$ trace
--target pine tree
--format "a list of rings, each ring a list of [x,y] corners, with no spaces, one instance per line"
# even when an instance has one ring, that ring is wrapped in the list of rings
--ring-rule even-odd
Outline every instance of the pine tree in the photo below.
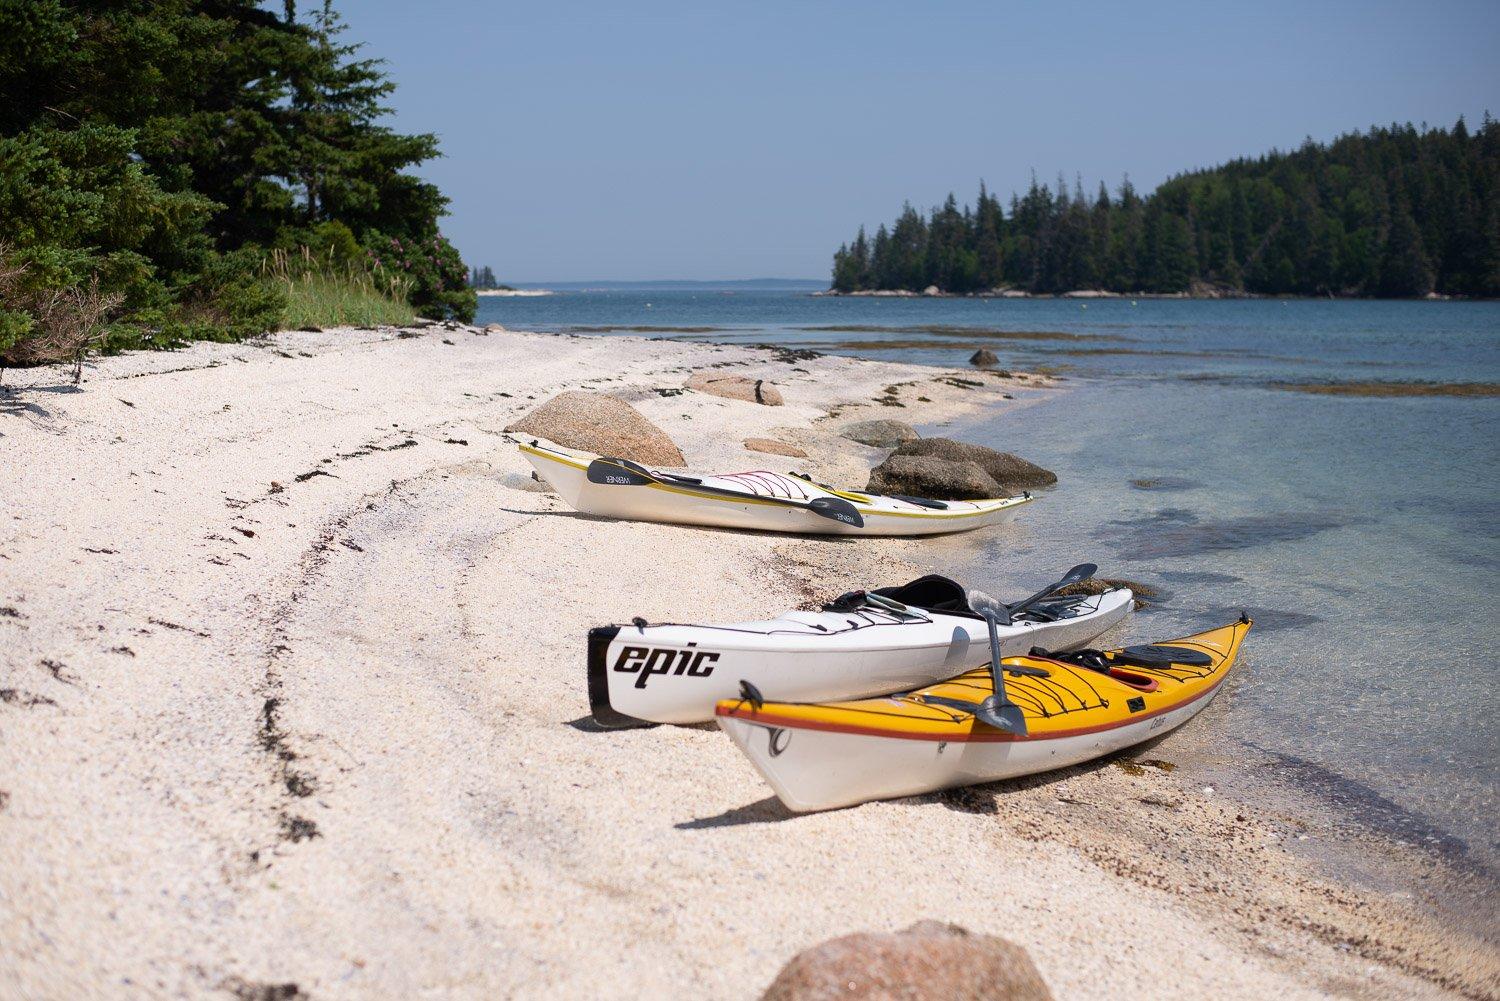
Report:
[[[1381,294],[1396,297],[1423,296],[1433,290],[1433,273],[1424,246],[1420,230],[1406,204],[1398,204],[1392,223],[1382,264],[1379,290]]]
[[[287,76],[290,90],[290,109],[282,121],[288,159],[284,169],[300,190],[302,220],[309,225],[325,219],[339,219],[361,236],[375,230],[387,236],[415,239],[429,238],[436,230],[435,221],[447,203],[434,186],[402,173],[408,168],[438,155],[435,135],[401,135],[378,123],[389,110],[384,102],[396,85],[385,76],[380,60],[356,58],[362,45],[339,42],[345,27],[329,0],[325,0],[308,27],[297,26],[304,44],[295,47]]]

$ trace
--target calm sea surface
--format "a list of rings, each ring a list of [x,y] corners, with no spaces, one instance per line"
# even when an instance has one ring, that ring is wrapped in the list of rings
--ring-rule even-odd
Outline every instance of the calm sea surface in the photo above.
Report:
[[[482,301],[480,320],[536,330],[623,327],[711,329],[612,332],[745,343],[772,343],[888,360],[961,366],[978,346],[990,347],[1007,367],[1057,370],[1072,392],[1031,394],[1034,404],[1001,416],[924,429],[1017,452],[1058,472],[1061,483],[1007,530],[932,542],[933,563],[1006,595],[1084,559],[1101,565],[1101,575],[1143,580],[1164,593],[1130,628],[1133,639],[1160,639],[1226,621],[1244,608],[1257,619],[1239,681],[1188,738],[1161,746],[1161,754],[1214,744],[1222,774],[1238,755],[1303,776],[1347,809],[1491,868],[1496,863],[1500,617],[1500,397],[1359,397],[1319,395],[1273,387],[1287,383],[1372,382],[1500,383],[1500,303],[1465,302],[846,299],[812,297],[802,290],[626,290]]]

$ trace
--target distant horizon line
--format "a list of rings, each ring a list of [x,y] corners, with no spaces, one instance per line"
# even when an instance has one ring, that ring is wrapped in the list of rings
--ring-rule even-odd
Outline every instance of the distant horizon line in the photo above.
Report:
[[[829,287],[829,278],[761,278],[692,279],[678,278],[668,278],[625,280],[606,279],[539,281],[510,280],[500,282],[517,288],[596,287],[683,286],[753,286],[788,285]]]

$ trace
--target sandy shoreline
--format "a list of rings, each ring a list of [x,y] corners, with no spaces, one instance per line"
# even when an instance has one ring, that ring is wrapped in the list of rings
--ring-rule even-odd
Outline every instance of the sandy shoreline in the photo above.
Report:
[[[328,331],[100,360],[75,393],[53,371],[6,372],[0,421],[0,853],[0,997],[229,996],[255,986],[294,983],[308,996],[755,997],[795,951],[832,936],[935,918],[1023,944],[1058,997],[1494,996],[1499,990],[1494,945],[1431,919],[1402,881],[1388,892],[1331,880],[1292,845],[1306,821],[1219,798],[1160,768],[1126,769],[1107,763],[1030,780],[807,817],[789,817],[725,738],[712,727],[600,733],[587,729],[581,651],[587,627],[631,618],[724,620],[772,615],[790,605],[932,569],[944,549],[921,540],[806,540],[587,519],[536,489],[502,427],[559,390],[618,392],[670,433],[696,468],[782,468],[789,460],[744,451],[744,437],[778,437],[810,452],[796,464],[817,477],[861,487],[877,451],[835,437],[826,412],[936,423],[988,406],[1027,384],[986,375],[709,344],[430,328],[419,331]],[[710,365],[776,382],[788,401],[776,408],[669,390]],[[1372,841],[1368,851],[1416,881],[1447,879],[1439,864]]]

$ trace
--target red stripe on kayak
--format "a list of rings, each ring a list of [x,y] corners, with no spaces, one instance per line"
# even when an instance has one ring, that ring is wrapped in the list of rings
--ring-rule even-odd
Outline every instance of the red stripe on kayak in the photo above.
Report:
[[[951,735],[892,730],[860,725],[815,721],[780,716],[773,712],[757,711],[752,708],[716,706],[716,715],[743,719],[751,722],[797,729],[937,742],[1023,742],[1066,738],[1096,733],[1134,724],[1192,704],[1215,691],[1229,673],[1227,668],[1218,680],[1193,696],[1172,705],[1095,726],[1023,736],[992,730],[985,725],[985,732]]]

